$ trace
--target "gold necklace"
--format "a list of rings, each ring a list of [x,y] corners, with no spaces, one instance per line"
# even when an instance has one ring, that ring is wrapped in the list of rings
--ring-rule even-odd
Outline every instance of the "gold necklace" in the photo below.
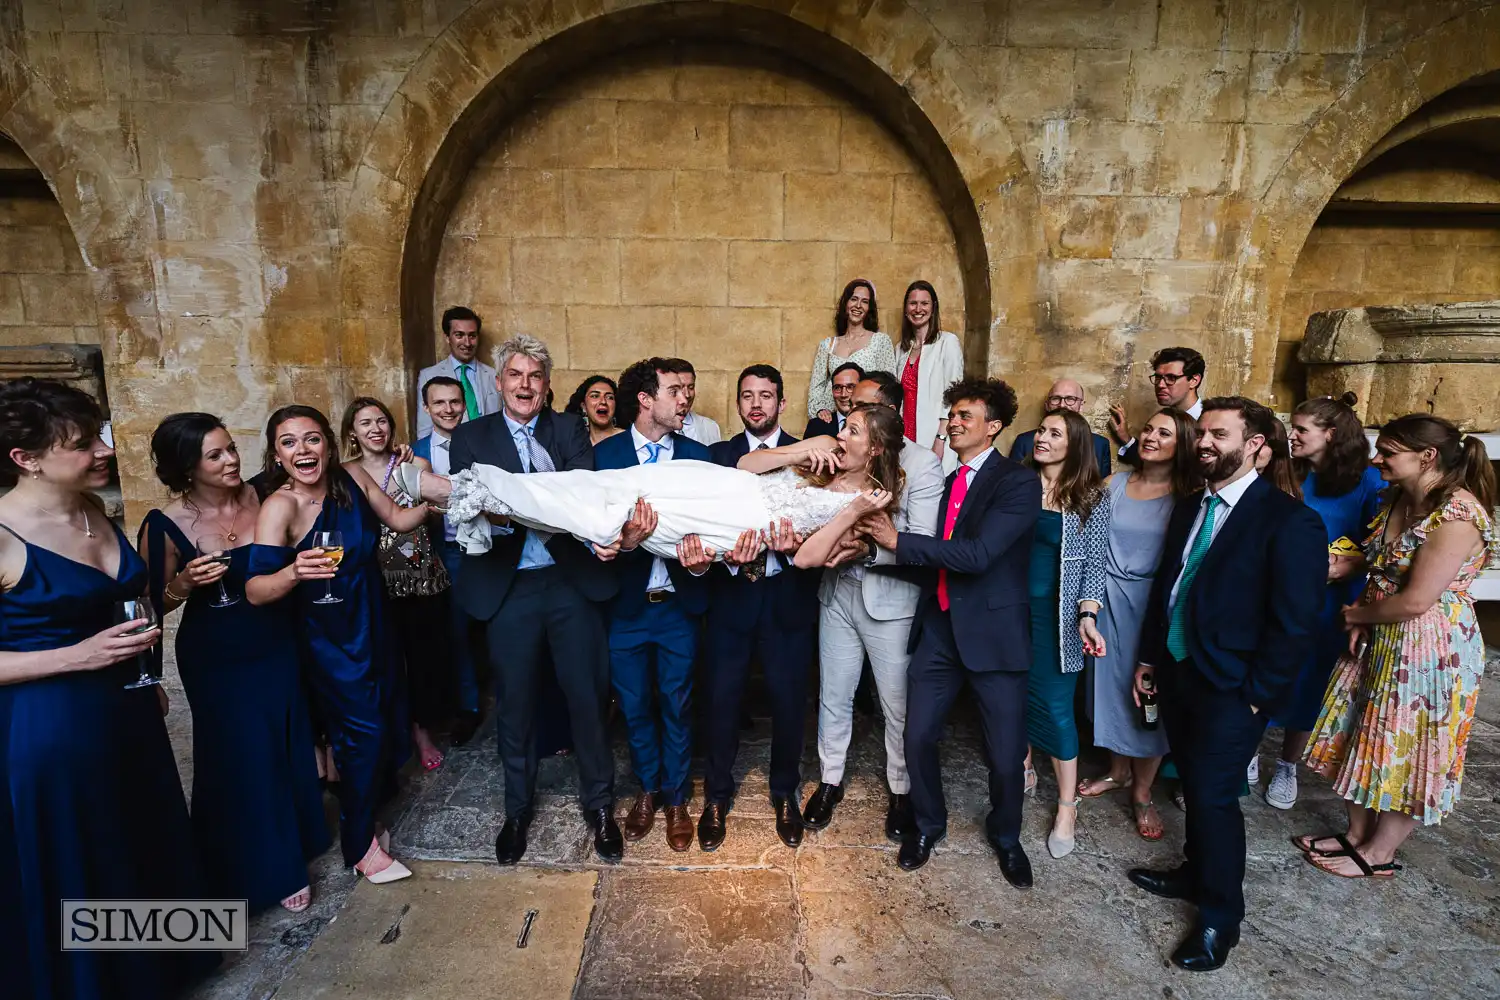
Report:
[[[237,540],[235,529],[239,515],[243,510],[237,499],[231,499],[231,505],[233,512],[228,530],[224,532],[225,537],[232,546]],[[190,504],[193,508],[198,510],[201,515],[206,515],[207,511],[196,504]],[[224,526],[221,519],[216,525],[222,529]]]
[[[32,506],[36,509],[51,516],[62,519],[67,526],[76,530],[81,530],[89,538],[95,538],[96,534],[92,529],[88,520],[86,507],[80,510],[84,524],[82,529],[78,529],[69,518],[33,502]]]

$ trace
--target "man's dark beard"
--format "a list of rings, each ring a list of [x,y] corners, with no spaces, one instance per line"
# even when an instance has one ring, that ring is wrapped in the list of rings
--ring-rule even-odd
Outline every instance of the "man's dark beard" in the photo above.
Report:
[[[773,415],[767,415],[758,423],[752,423],[748,417],[741,416],[746,429],[757,437],[766,437],[777,425],[777,417]]]
[[[1204,478],[1209,482],[1219,482],[1228,478],[1241,467],[1244,459],[1244,450],[1243,446],[1235,451],[1218,455],[1211,463],[1205,464],[1200,453],[1200,464]]]

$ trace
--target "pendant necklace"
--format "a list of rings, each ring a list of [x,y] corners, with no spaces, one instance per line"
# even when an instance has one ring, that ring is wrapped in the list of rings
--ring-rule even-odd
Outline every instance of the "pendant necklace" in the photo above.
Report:
[[[71,528],[82,531],[89,538],[95,538],[96,534],[91,528],[86,509],[81,510],[83,521],[83,528],[79,529],[72,523],[70,519],[38,504],[32,503],[34,508],[51,516],[60,518]]]

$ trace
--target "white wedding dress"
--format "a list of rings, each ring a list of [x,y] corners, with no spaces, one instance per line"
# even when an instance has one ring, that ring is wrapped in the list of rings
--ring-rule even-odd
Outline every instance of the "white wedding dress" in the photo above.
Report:
[[[722,559],[745,530],[760,530],[787,518],[799,534],[808,535],[838,515],[857,495],[811,487],[792,468],[762,475],[699,461],[678,460],[611,470],[515,474],[490,465],[476,465],[452,476],[447,518],[468,555],[489,551],[492,533],[483,513],[503,515],[530,528],[553,533],[568,533],[586,543],[611,544],[617,540],[639,497],[645,499],[657,516],[657,527],[640,547],[661,558],[675,558],[677,542],[694,533]],[[402,484],[407,493],[414,493],[407,474],[403,469]]]

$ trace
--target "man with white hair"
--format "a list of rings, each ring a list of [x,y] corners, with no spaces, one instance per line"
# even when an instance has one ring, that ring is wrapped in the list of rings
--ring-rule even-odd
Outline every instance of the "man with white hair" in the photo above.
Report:
[[[1084,391],[1080,383],[1072,379],[1064,378],[1054,382],[1045,400],[1044,414],[1061,409],[1074,411],[1081,414],[1085,403]],[[1111,443],[1104,435],[1092,434],[1095,454],[1101,476],[1107,477],[1111,472]],[[1031,455],[1036,430],[1032,430],[1019,435],[1012,445],[1009,456],[1012,460],[1022,461]]]
[[[501,865],[515,865],[525,854],[538,764],[533,736],[541,671],[548,668],[548,650],[567,704],[579,772],[581,801],[600,859],[617,862],[623,855],[623,837],[613,815],[614,759],[608,743],[604,711],[609,690],[609,669],[603,608],[618,590],[613,572],[577,539],[509,524],[506,518],[490,516],[494,541],[489,553],[462,556],[453,596],[468,615],[485,623],[492,668],[498,682],[498,731],[505,782],[505,820],[496,842],[497,859]],[[492,465],[516,474],[594,468],[593,450],[584,422],[553,413],[546,405],[553,361],[544,342],[521,333],[500,346],[496,383],[501,399],[500,412],[472,419],[456,427],[452,433],[450,470],[455,474],[477,464]]]

